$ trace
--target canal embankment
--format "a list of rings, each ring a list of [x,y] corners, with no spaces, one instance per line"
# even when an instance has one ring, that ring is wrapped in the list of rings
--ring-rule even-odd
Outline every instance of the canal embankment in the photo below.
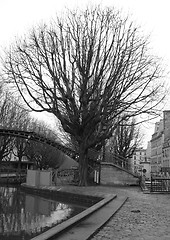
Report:
[[[102,190],[106,188],[101,188],[98,186],[85,187],[71,186],[72,185],[66,186],[41,186],[37,187],[33,186],[29,186],[26,184],[22,184],[22,187],[28,191],[32,191],[38,194],[42,194],[43,193],[53,197],[55,196],[62,197],[69,199],[72,201],[81,202],[81,204],[84,200],[84,203],[91,202],[91,206],[82,212],[70,219],[56,226],[36,237],[31,240],[40,240],[59,239],[63,240],[68,239],[72,239],[76,240],[80,239],[85,240],[94,235],[123,205],[127,201],[127,196],[123,195],[118,196],[112,192],[106,191]]]

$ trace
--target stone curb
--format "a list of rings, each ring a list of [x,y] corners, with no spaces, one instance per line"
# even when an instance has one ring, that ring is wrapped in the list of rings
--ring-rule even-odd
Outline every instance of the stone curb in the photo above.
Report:
[[[115,195],[111,195],[104,199],[87,209],[77,215],[58,225],[52,228],[36,237],[35,237],[30,240],[46,240],[54,236],[55,235],[57,235],[67,229],[71,227],[91,214],[99,209],[112,200],[117,196]]]
[[[54,240],[88,240],[92,238],[101,229],[119,210],[124,204],[126,202],[127,198],[122,196],[121,197],[117,197],[115,198],[97,211],[92,214],[86,218],[82,221],[81,221],[70,229],[69,229],[64,233],[60,235],[53,238],[51,239]]]

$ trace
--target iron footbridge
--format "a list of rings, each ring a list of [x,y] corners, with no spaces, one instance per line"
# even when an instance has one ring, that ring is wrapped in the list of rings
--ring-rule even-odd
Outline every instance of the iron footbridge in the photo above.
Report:
[[[71,158],[76,159],[76,157],[78,154],[77,152],[72,149],[65,146],[55,141],[48,138],[46,138],[34,132],[23,131],[21,130],[8,129],[4,129],[0,128],[0,135],[3,136],[10,136],[22,138],[27,139],[29,141],[34,141],[47,144],[61,151]]]
[[[28,142],[32,140],[33,141],[34,141],[47,144],[61,151],[68,156],[77,161],[78,161],[78,156],[79,156],[78,152],[58,142],[45,137],[38,134],[34,132],[25,131],[13,129],[6,129],[0,128],[0,136],[11,136],[16,137],[23,138],[28,140]],[[89,149],[88,158],[91,163],[93,162],[97,162],[98,152],[92,149]]]

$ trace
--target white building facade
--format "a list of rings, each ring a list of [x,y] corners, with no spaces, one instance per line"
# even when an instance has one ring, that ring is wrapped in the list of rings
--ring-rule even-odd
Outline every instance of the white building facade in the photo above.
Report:
[[[163,115],[164,131],[164,140],[162,148],[162,170],[163,172],[167,172],[167,170],[170,174],[170,111],[164,111]]]
[[[159,122],[155,123],[155,130],[151,140],[151,173],[155,174],[159,174],[161,172],[167,172],[167,170],[170,174],[170,110],[168,110],[163,112],[163,120],[162,118]]]
[[[131,167],[133,172],[136,173],[141,173],[142,171],[142,167],[141,162],[145,162],[147,161],[146,154],[146,149],[141,148],[137,148],[134,153],[131,159]]]

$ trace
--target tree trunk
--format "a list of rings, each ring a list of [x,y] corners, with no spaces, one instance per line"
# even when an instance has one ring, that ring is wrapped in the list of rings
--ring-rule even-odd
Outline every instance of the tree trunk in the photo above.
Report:
[[[0,151],[0,165],[2,163],[3,155],[2,151],[1,153]]]
[[[79,178],[80,178],[79,182],[79,186],[87,186],[88,184],[88,165],[87,150],[85,149],[84,144],[81,144],[79,148]]]
[[[102,154],[102,161],[105,162],[106,160],[106,149],[105,144],[106,144],[104,139],[103,141]]]
[[[18,158],[18,169],[20,173],[21,170],[21,166],[22,156],[19,155]]]

